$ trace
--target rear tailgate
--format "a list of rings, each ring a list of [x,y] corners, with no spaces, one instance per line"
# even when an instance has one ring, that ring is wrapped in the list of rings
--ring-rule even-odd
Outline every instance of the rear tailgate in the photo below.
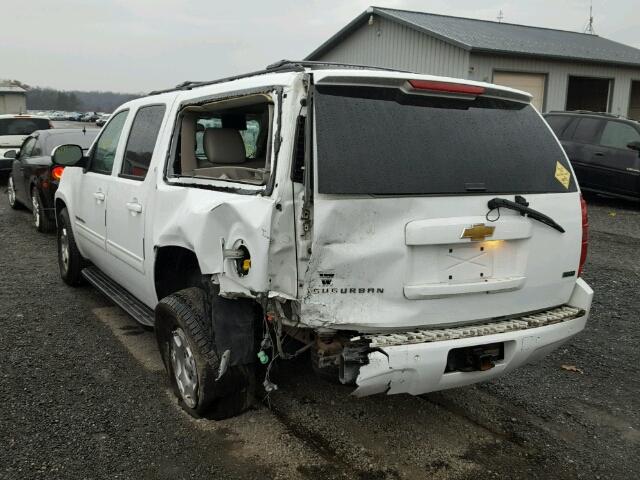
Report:
[[[565,303],[573,292],[580,255],[581,233],[580,195],[565,154],[546,124],[522,96],[490,89],[451,92],[415,90],[406,80],[388,79],[320,78],[316,74],[315,107],[316,156],[312,259],[305,278],[308,288],[301,307],[305,321],[330,327],[367,331],[400,330],[419,326],[452,325],[545,309]],[[497,197],[514,200],[516,194],[524,196],[530,207],[548,215],[564,228],[564,233],[511,210],[489,211],[487,201]]]

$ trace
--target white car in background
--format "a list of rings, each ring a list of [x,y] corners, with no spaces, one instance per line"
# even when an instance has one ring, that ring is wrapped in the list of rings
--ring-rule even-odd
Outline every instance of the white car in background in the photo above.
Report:
[[[53,127],[48,117],[22,114],[4,114],[0,116],[0,172],[10,171],[12,167],[13,161],[24,140],[36,130],[45,130]]]

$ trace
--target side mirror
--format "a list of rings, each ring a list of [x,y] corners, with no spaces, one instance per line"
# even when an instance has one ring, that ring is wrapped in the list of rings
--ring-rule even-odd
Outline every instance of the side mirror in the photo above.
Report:
[[[77,145],[69,144],[67,145],[61,145],[54,148],[52,152],[52,162],[57,165],[68,167],[72,166],[85,167],[85,157],[84,159],[82,148]]]
[[[3,157],[6,159],[13,159],[17,158],[17,151],[15,150],[8,150],[4,153]]]
[[[640,141],[634,141],[627,144],[627,148],[637,151],[640,153]]]

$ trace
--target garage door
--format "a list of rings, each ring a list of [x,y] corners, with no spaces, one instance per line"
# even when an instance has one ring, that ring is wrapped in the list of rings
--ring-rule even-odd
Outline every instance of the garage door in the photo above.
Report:
[[[533,96],[532,103],[538,111],[542,112],[544,99],[545,78],[544,74],[521,73],[503,72],[494,72],[493,83],[500,85],[506,86],[527,92]]]

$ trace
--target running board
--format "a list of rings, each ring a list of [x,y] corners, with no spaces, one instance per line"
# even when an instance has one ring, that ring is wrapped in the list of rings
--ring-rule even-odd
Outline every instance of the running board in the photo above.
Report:
[[[91,266],[83,269],[81,273],[84,278],[94,287],[120,307],[134,319],[141,324],[148,327],[153,327],[155,318],[152,310],[137,299],[130,293],[105,274],[95,266]]]

